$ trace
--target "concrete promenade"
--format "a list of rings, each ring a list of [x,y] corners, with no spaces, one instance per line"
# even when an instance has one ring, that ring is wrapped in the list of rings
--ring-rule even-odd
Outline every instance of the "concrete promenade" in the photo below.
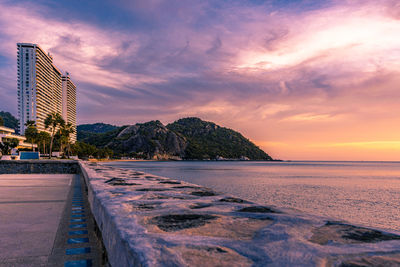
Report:
[[[41,266],[45,265],[52,250],[54,241],[65,204],[67,200],[71,182],[74,175],[70,174],[41,174],[27,175],[13,174],[11,175],[0,175],[0,265],[5,266]]]
[[[90,208],[87,208],[87,201],[80,175],[72,174],[1,174],[0,179],[0,266],[101,266],[101,249],[94,234],[93,221],[91,217]]]

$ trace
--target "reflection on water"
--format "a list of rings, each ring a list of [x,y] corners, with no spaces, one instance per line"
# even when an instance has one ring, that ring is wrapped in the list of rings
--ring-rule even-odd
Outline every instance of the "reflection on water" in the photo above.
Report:
[[[326,216],[362,225],[387,229],[400,230],[400,210],[397,206],[400,202],[400,162],[212,162],[186,161],[184,162],[114,162],[106,164],[118,167],[134,169],[162,176],[179,179],[209,187],[255,202],[283,207],[293,208],[313,214]]]

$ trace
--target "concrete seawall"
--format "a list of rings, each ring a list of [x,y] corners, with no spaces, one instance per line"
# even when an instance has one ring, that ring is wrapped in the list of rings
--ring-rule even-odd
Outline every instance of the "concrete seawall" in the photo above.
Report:
[[[81,162],[82,170],[88,186],[88,197],[93,213],[101,233],[111,266],[395,266],[400,265],[400,233],[377,230],[335,221],[290,210],[279,209],[275,207],[263,206],[197,185],[140,172]]]
[[[108,259],[108,264],[113,267],[134,266],[400,266],[400,233],[366,228],[332,220],[295,211],[260,205],[197,185],[132,170],[119,169],[94,163],[71,161],[0,161],[0,173],[13,174],[17,173],[24,174],[40,173],[45,174],[80,174],[84,179],[83,192],[87,191],[88,204],[95,221],[93,226],[104,247],[104,259]]]
[[[81,172],[80,167],[77,161],[69,160],[33,160],[22,160],[18,161],[14,160],[0,160],[0,174],[77,174]]]

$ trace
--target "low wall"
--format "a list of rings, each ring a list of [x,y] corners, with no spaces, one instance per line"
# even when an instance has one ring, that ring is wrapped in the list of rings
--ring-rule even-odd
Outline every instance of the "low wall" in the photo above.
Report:
[[[400,233],[367,228],[295,211],[260,205],[197,185],[132,170],[126,170],[87,162],[67,161],[34,161],[0,161],[0,174],[29,173],[82,173],[87,186],[89,203],[107,253],[109,264],[113,267],[136,266],[298,266],[400,266]]]
[[[78,161],[70,160],[0,160],[0,174],[38,174],[42,173],[45,174],[76,174],[81,172],[80,167]]]
[[[88,163],[80,162],[88,188],[88,196],[93,215],[101,232],[110,265],[115,267],[132,266],[319,266],[393,266],[400,264],[400,233],[366,228],[306,214],[296,211],[264,206],[218,192],[201,186],[135,171]]]

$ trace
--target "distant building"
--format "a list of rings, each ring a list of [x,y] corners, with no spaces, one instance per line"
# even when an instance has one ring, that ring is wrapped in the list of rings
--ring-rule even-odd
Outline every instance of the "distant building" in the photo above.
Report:
[[[76,108],[76,87],[69,77],[69,73],[67,71],[66,75],[62,76],[62,100],[63,98],[62,107],[62,115],[66,123],[71,123],[74,127],[75,131],[72,135],[71,140],[72,142],[76,142]]]
[[[2,143],[4,139],[18,139],[19,143],[17,147],[16,146],[17,149],[24,148],[33,148],[31,147],[37,148],[37,145],[35,144],[27,143],[25,142],[26,138],[24,136],[16,135],[15,134],[15,130],[13,129],[2,126],[0,126],[0,143]]]
[[[17,64],[18,112],[20,134],[24,134],[26,126],[25,125],[28,120],[35,121],[38,131],[46,131],[44,122],[48,114],[55,112],[63,115],[64,119],[72,124],[76,130],[76,86],[70,81],[69,74],[63,76],[61,72],[53,63],[53,59],[51,55],[46,53],[39,45],[28,43],[18,43]],[[63,94],[64,82],[65,84],[65,95]],[[76,140],[76,134],[71,139]],[[65,107],[65,117],[64,114],[64,105]]]

